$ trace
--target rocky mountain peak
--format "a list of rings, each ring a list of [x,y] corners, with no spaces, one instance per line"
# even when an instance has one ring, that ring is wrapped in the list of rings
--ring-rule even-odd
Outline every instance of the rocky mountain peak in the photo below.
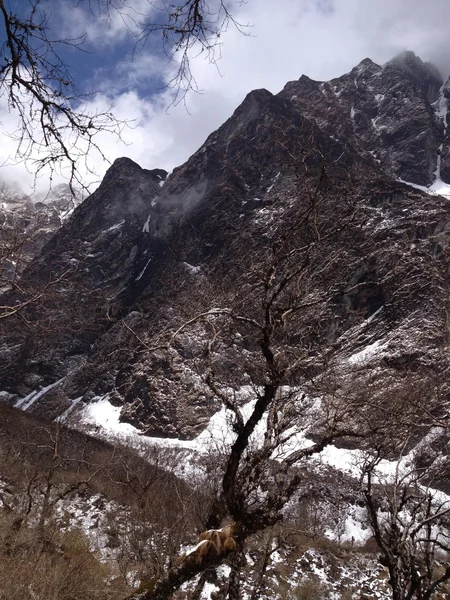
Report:
[[[386,67],[400,69],[424,92],[429,102],[432,103],[438,99],[440,89],[443,83],[442,77],[436,66],[428,62],[423,62],[413,51],[404,51],[395,57],[385,65]]]
[[[370,77],[374,75],[380,71],[381,67],[375,63],[369,58],[364,58],[358,65],[352,69],[351,74],[355,76],[355,77],[359,76]]]
[[[110,166],[105,175],[103,181],[104,182],[111,178],[128,174],[141,171],[143,168],[131,159],[127,157],[120,157],[115,159],[112,165]]]
[[[66,183],[58,185],[45,192],[35,192],[32,197],[23,192],[18,185],[1,182],[0,205],[0,272],[0,289],[4,290],[9,288],[8,280],[17,279],[30,261],[41,251],[44,246],[61,227],[82,200],[82,196],[74,193]]]
[[[123,180],[132,178],[137,175],[138,177],[144,174],[157,183],[165,180],[167,176],[167,171],[159,168],[150,170],[143,168],[131,159],[127,157],[121,157],[116,159],[107,171],[102,182],[104,184],[110,181],[119,179]]]
[[[202,388],[193,393],[197,377],[179,374],[185,392],[176,391],[173,374],[154,371],[157,360],[141,348],[162,327],[187,319],[194,304],[200,311],[221,303],[220,289],[234,285],[260,266],[263,250],[279,230],[292,224],[321,172],[327,172],[322,210],[335,221],[348,205],[355,208],[354,230],[343,231],[331,242],[333,252],[344,257],[333,272],[313,284],[335,293],[328,306],[330,322],[324,337],[333,344],[343,335],[350,339],[358,324],[388,308],[390,322],[378,317],[372,322],[390,330],[403,309],[396,304],[406,289],[414,253],[421,251],[428,258],[419,260],[422,306],[430,306],[438,283],[424,283],[432,269],[424,269],[432,259],[423,249],[440,226],[442,248],[446,243],[447,220],[444,200],[405,186],[400,180],[426,186],[437,179],[438,168],[443,179],[447,176],[446,101],[442,103],[440,114],[430,100],[442,82],[434,68],[407,52],[383,67],[366,58],[350,72],[325,83],[302,76],[275,95],[264,89],[251,91],[229,119],[207,139],[204,145],[161,186],[167,175],[162,169],[146,170],[127,157],[115,160],[98,189],[79,206],[24,273],[25,281],[41,282],[70,273],[70,278],[46,318],[58,321],[58,329],[47,328],[39,340],[40,354],[37,360],[25,334],[13,327],[0,355],[9,390],[28,395],[37,380],[24,384],[24,373],[38,373],[40,385],[46,386],[65,377],[64,392],[70,399],[108,393],[125,406],[123,415],[146,431],[187,435],[198,429],[211,410]],[[196,356],[197,339],[186,339],[178,348],[180,364]],[[227,368],[239,374],[240,346],[235,347]],[[73,369],[72,356],[83,357],[85,371]],[[9,346],[22,354],[22,373]],[[317,256],[318,266],[328,250]],[[430,242],[438,257],[437,241]],[[44,303],[39,314],[48,314]],[[123,351],[130,359],[124,364]]]
[[[237,110],[241,109],[245,109],[247,106],[251,106],[255,104],[264,103],[274,95],[268,90],[264,88],[260,88],[250,91],[246,96],[240,106]]]
[[[448,178],[450,159],[447,152],[448,138],[445,118],[447,101],[441,102],[443,80],[435,66],[424,62],[412,52],[404,52],[381,67],[367,57],[348,73],[327,82],[317,82],[303,76],[297,81],[289,82],[279,95],[293,103],[296,109],[304,116],[315,120],[317,124],[331,136],[339,136],[386,172],[405,181],[424,186],[432,186],[439,177]],[[437,170],[439,156],[441,169]]]
[[[221,139],[226,140],[237,133],[251,121],[261,113],[274,96],[270,91],[263,88],[254,90],[247,94],[243,101],[237,108],[229,119],[220,127],[218,131],[209,138],[214,144],[217,140],[217,136]]]

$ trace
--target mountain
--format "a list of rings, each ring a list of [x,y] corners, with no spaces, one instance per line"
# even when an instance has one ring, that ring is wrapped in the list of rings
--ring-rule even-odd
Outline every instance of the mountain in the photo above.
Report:
[[[372,468],[383,466],[377,485],[394,472],[408,503],[430,489],[448,493],[447,430],[449,387],[449,295],[450,167],[447,110],[450,86],[434,67],[407,51],[380,67],[367,58],[343,77],[320,83],[303,76],[275,95],[264,89],[251,91],[233,114],[186,163],[168,175],[163,169],[144,169],[126,157],[114,161],[99,188],[28,252],[26,263],[1,296],[0,399],[27,413],[27,422],[65,422],[100,436],[125,435],[141,452],[146,443],[182,453],[173,473],[193,485],[201,465],[207,474],[201,485],[219,496],[217,510],[207,493],[196,488],[201,526],[217,533],[225,515],[238,524],[246,516],[246,535],[253,540],[246,567],[252,578],[262,577],[269,562],[277,575],[265,597],[287,597],[298,583],[300,598],[316,594],[297,573],[321,574],[336,598],[345,598],[350,575],[362,598],[387,596],[383,562],[364,554],[365,543],[383,551],[383,543],[368,534],[370,516],[390,510],[390,495],[374,502]],[[264,542],[251,536],[280,522],[281,516],[311,533],[325,502],[328,538],[346,543],[330,553],[328,547],[276,544],[276,537],[268,538],[261,572],[252,557]],[[222,487],[228,512],[224,512],[217,472],[232,438],[244,441],[234,474],[231,452]],[[202,544],[205,538],[173,566],[180,586]],[[321,458],[307,467],[299,460],[317,451]],[[404,484],[404,468],[420,475]],[[214,441],[216,453],[204,450],[205,439]],[[370,449],[373,462],[364,461],[362,452]],[[364,580],[363,570],[379,574]]]
[[[280,95],[293,101],[304,115],[315,119],[329,135],[337,134],[353,145],[361,155],[371,154],[385,173],[412,183],[426,186],[432,184],[443,174],[445,179],[449,178],[447,126],[447,104],[448,88],[443,86],[442,78],[434,66],[423,62],[411,52],[405,52],[381,67],[368,59],[364,60],[348,74],[325,83],[315,82],[304,76],[297,82],[288,83]],[[441,159],[437,173],[439,155]]]
[[[224,125],[208,137],[203,146],[165,181],[165,171],[147,171],[125,157],[112,164],[98,190],[78,206],[27,267],[21,281],[21,292],[8,291],[1,303],[10,307],[40,296],[24,308],[28,326],[8,318],[2,338],[2,388],[16,399],[59,382],[29,408],[55,415],[81,396],[84,401],[107,393],[122,409],[123,417],[150,434],[190,436],[199,431],[217,406],[189,366],[195,361],[195,342],[177,350],[181,371],[168,378],[160,372],[160,361],[142,343],[160,335],[171,321],[181,323],[189,311],[216,305],[257,262],[276,231],[290,224],[301,194],[305,195],[307,186],[298,172],[300,164],[321,160],[328,173],[323,214],[336,220],[346,219],[349,203],[355,206],[353,220],[327,248],[346,255],[318,284],[334,291],[327,324],[321,324],[320,343],[337,357],[349,355],[375,342],[383,348],[374,364],[388,379],[394,369],[420,370],[435,361],[435,354],[445,334],[447,291],[445,257],[448,223],[447,200],[431,192],[437,181],[443,189],[448,176],[447,89],[436,69],[408,51],[381,67],[366,59],[346,75],[328,82],[315,82],[304,76],[289,84],[276,96],[264,89],[251,92]],[[238,348],[230,363],[241,361]],[[414,188],[429,185],[430,194]],[[320,270],[326,256],[318,256]]]
[[[82,199],[73,193],[68,185],[62,184],[56,186],[46,194],[34,194],[32,198],[24,193],[16,186],[1,185],[0,222],[0,254],[2,261],[0,276],[0,290],[3,292],[10,288],[10,281],[18,278],[26,266],[42,249],[45,244],[61,226]]]

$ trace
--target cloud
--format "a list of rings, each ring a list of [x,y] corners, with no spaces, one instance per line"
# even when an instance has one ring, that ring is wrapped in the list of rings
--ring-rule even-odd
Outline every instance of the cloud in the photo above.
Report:
[[[138,36],[142,26],[147,20],[157,16],[159,12],[154,3],[148,0],[131,0],[112,2],[101,0],[97,2],[86,2],[82,1],[71,3],[66,0],[47,0],[47,5],[52,12],[52,18],[58,29],[60,39],[77,37],[86,35],[86,42],[93,48],[102,48],[115,45],[130,36]]]
[[[411,49],[424,59],[434,62],[446,76],[450,73],[450,43],[447,30],[450,19],[450,2],[444,0],[372,0],[276,0],[248,0],[247,4],[236,3],[233,14],[241,24],[252,23],[245,36],[231,25],[222,37],[222,56],[216,67],[200,54],[192,63],[193,73],[202,94],[191,94],[187,99],[187,112],[183,105],[171,106],[170,90],[161,90],[159,85],[151,88],[157,78],[168,82],[173,74],[173,66],[161,58],[161,54],[152,52],[155,46],[143,47],[133,63],[120,56],[114,64],[109,64],[97,74],[97,87],[103,91],[90,100],[90,104],[105,107],[112,103],[118,117],[133,120],[133,128],[124,131],[124,143],[104,135],[99,140],[110,161],[120,156],[128,156],[147,168],[160,167],[170,169],[186,160],[201,144],[209,134],[227,119],[250,90],[263,87],[276,94],[287,81],[298,78],[304,73],[314,79],[330,79],[348,71],[366,56],[381,65],[402,50]],[[97,43],[111,44],[126,34],[126,26],[116,20],[111,28],[103,30],[98,22],[93,23],[89,30],[93,40],[102,30],[105,40]],[[100,178],[108,166],[93,154],[87,159]],[[5,130],[14,120],[12,115],[5,115],[5,106],[0,104],[0,119]],[[4,157],[11,148],[1,146],[0,155]]]

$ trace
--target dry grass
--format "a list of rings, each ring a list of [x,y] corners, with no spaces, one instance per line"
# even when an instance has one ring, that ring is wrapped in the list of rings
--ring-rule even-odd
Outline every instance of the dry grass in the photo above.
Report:
[[[49,524],[44,528],[22,526],[18,528],[15,519],[3,512],[0,517],[0,600],[87,600],[111,600],[123,597],[127,591],[119,581],[111,581],[112,573],[107,565],[101,563],[91,551],[87,540],[80,530],[61,532],[56,524]]]

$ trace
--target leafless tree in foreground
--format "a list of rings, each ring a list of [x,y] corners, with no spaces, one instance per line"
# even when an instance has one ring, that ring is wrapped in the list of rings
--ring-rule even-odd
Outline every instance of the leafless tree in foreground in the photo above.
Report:
[[[69,50],[85,51],[86,34],[73,38],[55,38],[55,18],[52,22],[51,4],[35,0],[15,11],[5,0],[0,0],[1,24],[4,40],[0,48],[0,95],[7,99],[9,107],[18,114],[18,124],[13,136],[17,144],[16,158],[20,160],[30,159],[34,162],[37,174],[47,166],[52,171],[59,168],[69,169],[68,179],[71,185],[75,182],[81,183],[78,173],[78,161],[85,160],[91,150],[96,150],[104,158],[96,137],[99,132],[109,132],[119,137],[126,123],[118,121],[111,111],[92,111],[84,108],[90,96],[80,93],[73,74],[63,55]],[[224,0],[188,0],[178,3],[153,2],[148,0],[148,9],[143,15],[127,0],[80,0],[77,8],[87,5],[93,17],[108,23],[114,15],[119,15],[135,38],[135,51],[154,34],[161,34],[163,50],[176,64],[175,74],[169,84],[176,89],[174,103],[183,100],[187,91],[197,89],[190,67],[190,58],[197,53],[205,53],[214,64],[220,52],[220,36],[231,23],[243,32],[242,27],[233,18]]]
[[[238,290],[234,287],[222,305],[212,307],[185,322],[169,336],[167,344],[169,350],[185,335],[197,335],[205,342],[198,368],[211,392],[227,411],[233,438],[224,456],[221,489],[211,502],[203,533],[196,547],[181,557],[179,564],[169,570],[166,576],[133,595],[133,600],[166,600],[185,583],[200,573],[213,569],[228,558],[231,568],[226,588],[220,592],[225,600],[241,598],[240,582],[246,540],[258,532],[273,526],[283,518],[283,510],[303,481],[299,466],[339,438],[365,435],[355,420],[356,404],[343,402],[333,384],[331,375],[320,377],[327,360],[323,354],[320,330],[326,322],[333,290],[318,291],[317,278],[334,269],[342,257],[330,242],[354,215],[355,207],[349,204],[339,222],[329,218],[327,181],[328,169],[317,150],[313,159],[310,153],[296,165],[298,201],[292,211],[291,225],[275,233],[271,243],[258,258],[258,266],[250,269]],[[234,369],[244,370],[248,383],[245,409],[238,392],[239,380],[230,373]],[[224,365],[224,358],[231,357],[235,339],[244,341],[248,350],[239,356],[234,367]],[[314,437],[306,442],[305,436],[312,433]],[[309,394],[303,392],[309,383]],[[324,261],[324,249],[329,253]]]
[[[17,129],[13,136],[17,143],[17,159],[30,159],[35,162],[37,174],[47,166],[53,171],[63,165],[69,167],[69,180],[71,184],[77,179],[77,162],[93,148],[102,153],[95,139],[96,133],[107,131],[120,135],[123,124],[119,123],[110,112],[90,112],[82,107],[87,98],[79,93],[73,76],[61,56],[62,51],[69,47],[81,50],[85,37],[70,39],[54,39],[51,27],[51,13],[37,0],[32,0],[27,13],[16,13],[9,9],[4,0],[0,0],[0,11],[2,15],[4,38],[0,53],[2,60],[0,71],[0,95],[7,99],[9,107],[19,115]]]
[[[160,33],[164,52],[168,58],[176,63],[174,75],[169,84],[176,92],[174,103],[183,101],[188,91],[199,91],[190,66],[192,58],[201,55],[207,58],[211,64],[216,64],[221,55],[222,37],[230,26],[245,35],[249,34],[250,26],[246,23],[240,23],[233,15],[234,9],[246,4],[247,0],[181,0],[174,2],[164,2],[160,0],[147,0],[148,8],[147,12],[133,8],[133,4],[125,0],[81,0],[81,4],[86,4],[94,15],[99,16],[108,21],[118,13],[136,39],[135,51],[147,43],[150,37]]]
[[[362,469],[362,490],[368,513],[369,522],[381,554],[380,561],[388,570],[393,600],[428,600],[435,597],[438,592],[449,592],[445,582],[450,581],[450,569],[448,562],[450,547],[450,501],[448,496],[434,489],[444,479],[449,466],[446,444],[437,446],[434,456],[428,455],[425,465],[419,466],[414,450],[407,451],[410,439],[399,444],[397,458],[394,471],[389,474],[383,473],[383,458],[386,454],[381,447],[366,456]],[[393,457],[391,451],[387,456]]]

